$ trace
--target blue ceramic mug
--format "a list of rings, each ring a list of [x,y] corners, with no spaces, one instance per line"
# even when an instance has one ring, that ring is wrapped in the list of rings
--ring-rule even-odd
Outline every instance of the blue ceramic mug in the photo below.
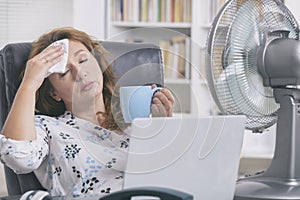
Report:
[[[131,123],[134,118],[146,118],[150,116],[151,112],[151,105],[153,96],[155,92],[163,88],[157,87],[152,89],[151,86],[128,86],[126,87],[120,87],[120,100],[121,108],[124,120],[127,123]]]

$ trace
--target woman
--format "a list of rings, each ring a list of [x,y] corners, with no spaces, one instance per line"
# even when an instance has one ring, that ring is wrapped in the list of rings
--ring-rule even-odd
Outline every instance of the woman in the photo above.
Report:
[[[0,155],[1,161],[18,173],[27,173],[33,171],[42,185],[46,189],[53,195],[67,195],[78,196],[96,194],[107,194],[122,189],[122,173],[124,169],[129,139],[124,132],[126,125],[119,120],[118,113],[112,113],[115,103],[111,100],[114,94],[115,84],[115,79],[111,68],[105,60],[106,51],[100,44],[85,33],[72,28],[59,28],[41,36],[33,45],[25,70],[23,78],[15,97],[13,105],[5,123],[0,138]],[[165,88],[155,94],[152,105],[153,116],[172,116],[172,111],[174,99],[171,93]],[[67,67],[64,73],[54,73],[47,77],[49,68],[61,61],[62,57],[66,50],[61,45],[48,46],[54,42],[63,39],[69,39]],[[35,116],[35,111],[40,114]]]

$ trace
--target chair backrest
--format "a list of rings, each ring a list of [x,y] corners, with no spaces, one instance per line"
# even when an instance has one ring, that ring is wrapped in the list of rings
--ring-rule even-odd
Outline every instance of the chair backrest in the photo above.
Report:
[[[150,44],[138,43],[128,43],[104,41],[100,43],[112,54],[112,58],[111,62],[114,62],[114,72],[118,79],[118,85],[124,86],[139,85],[146,85],[154,83],[158,85],[163,86],[164,81],[162,59],[161,51],[157,46]],[[11,107],[17,90],[20,83],[20,74],[27,61],[31,48],[31,43],[15,43],[6,45],[0,52],[0,130],[1,130]],[[19,195],[29,190],[38,189],[43,189],[33,173],[25,174],[16,174],[9,168],[5,166],[5,174],[8,193],[10,195]]]

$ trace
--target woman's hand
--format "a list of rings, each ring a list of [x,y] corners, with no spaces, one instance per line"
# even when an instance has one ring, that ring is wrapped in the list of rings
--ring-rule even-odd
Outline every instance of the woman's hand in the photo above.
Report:
[[[57,46],[50,46],[34,57],[27,61],[26,67],[22,83],[22,86],[26,86],[30,87],[34,90],[36,91],[42,84],[47,74],[49,69],[61,60],[63,55],[65,51],[60,44]]]
[[[34,120],[35,102],[35,94],[43,82],[48,72],[48,69],[60,61],[64,52],[61,46],[52,46],[47,48],[37,55],[28,61],[26,67],[23,79],[21,84],[17,92],[11,109],[2,130],[3,135],[9,138],[16,140],[35,140],[36,138],[35,128],[33,118]]]
[[[172,94],[168,89],[164,88],[162,88],[162,89],[156,92],[152,100],[152,104],[151,109],[153,118],[154,117],[172,117],[173,115],[173,108],[175,100]],[[154,83],[151,87],[153,88],[157,87]]]

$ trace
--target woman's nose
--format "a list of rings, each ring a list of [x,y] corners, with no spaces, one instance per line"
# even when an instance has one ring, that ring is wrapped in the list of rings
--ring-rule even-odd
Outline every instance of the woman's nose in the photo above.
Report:
[[[73,71],[72,69],[73,74],[73,78],[74,77],[76,82],[78,82],[85,78],[87,76],[87,72],[83,69],[81,68],[77,65],[73,65]]]

